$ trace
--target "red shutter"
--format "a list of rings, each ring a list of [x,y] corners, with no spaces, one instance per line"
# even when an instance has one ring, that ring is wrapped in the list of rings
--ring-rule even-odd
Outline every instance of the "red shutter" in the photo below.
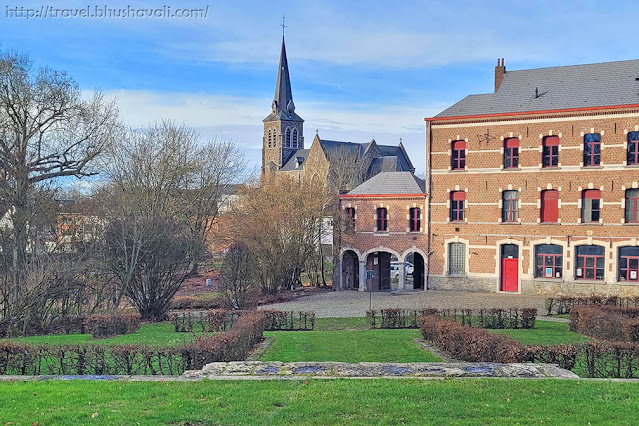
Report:
[[[601,197],[601,195],[600,190],[588,190],[584,191],[584,198],[587,199],[600,199]]]
[[[559,137],[557,136],[548,136],[544,138],[544,145],[547,146],[558,146],[559,144]]]
[[[507,138],[505,142],[505,147],[508,148],[518,148],[520,143],[519,139],[517,138]]]
[[[464,191],[456,191],[452,193],[452,200],[455,201],[462,201],[466,199],[466,195]]]
[[[552,223],[558,221],[558,203],[559,195],[558,191],[552,190],[542,191],[541,210],[542,210],[541,219],[542,222],[548,222]]]

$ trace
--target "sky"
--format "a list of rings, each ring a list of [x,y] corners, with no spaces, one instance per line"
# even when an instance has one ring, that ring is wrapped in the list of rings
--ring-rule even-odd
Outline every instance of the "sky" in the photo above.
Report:
[[[282,17],[286,16],[286,45],[296,111],[304,120],[304,134],[308,146],[317,130],[323,139],[366,142],[374,138],[379,144],[396,145],[401,138],[418,173],[425,169],[425,117],[431,117],[469,94],[492,92],[494,85],[494,67],[498,58],[504,58],[507,70],[611,61],[638,58],[636,33],[627,29],[639,10],[639,2],[553,1],[524,2],[516,1],[338,1],[332,0],[283,2],[233,1],[60,1],[25,1],[0,4],[0,51],[13,50],[28,54],[36,65],[67,71],[88,94],[96,90],[116,99],[123,122],[139,127],[167,118],[195,127],[205,138],[232,139],[243,152],[250,167],[260,167],[263,125],[273,99],[282,37]],[[202,9],[202,16],[185,18],[173,16],[178,9]],[[131,17],[151,9],[156,16]]]

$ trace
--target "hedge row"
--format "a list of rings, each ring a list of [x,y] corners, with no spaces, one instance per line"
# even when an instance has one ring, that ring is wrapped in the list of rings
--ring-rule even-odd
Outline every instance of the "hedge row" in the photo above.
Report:
[[[639,308],[631,307],[622,307],[606,305],[598,306],[593,305],[585,306],[573,307],[570,314],[570,330],[587,336],[605,340],[628,342],[635,342],[639,341]]]
[[[470,362],[539,362],[556,364],[562,368],[575,371],[578,375],[594,378],[639,378],[639,343],[630,343],[595,341],[573,344],[565,344],[554,346],[526,346],[506,336],[493,334],[485,330],[465,326],[437,315],[422,317],[421,331],[424,338],[451,354],[453,358]]]
[[[311,331],[314,329],[315,321],[315,312],[309,311],[281,311],[265,310],[263,311],[266,315],[266,331]]]
[[[53,320],[48,326],[29,327],[26,334],[7,323],[0,325],[0,337],[14,337],[26,335],[67,334],[91,334],[96,338],[102,338],[125,334],[133,333],[140,327],[140,315],[136,313],[134,314],[86,315],[68,316],[63,316]]]
[[[366,313],[370,328],[394,329],[401,328],[420,328],[419,319],[424,316],[437,315],[451,319],[464,325],[495,329],[534,329],[537,312],[535,308],[489,309],[445,309],[439,310],[434,308],[416,309],[407,309],[391,308],[378,311],[370,310]]]
[[[545,303],[547,315],[564,314],[569,314],[572,308],[578,306],[589,306],[594,305],[599,306],[604,305],[608,306],[629,307],[639,307],[639,297],[624,297],[612,296],[608,297],[598,296],[591,296],[589,297],[570,297],[548,298]]]
[[[238,311],[213,310],[205,312],[186,312],[172,313],[170,317],[176,332],[193,332],[194,328],[204,332],[217,332],[228,330],[238,318],[241,314],[252,311]],[[315,312],[262,310],[266,317],[265,331],[309,331],[314,329],[315,319]]]
[[[178,375],[189,369],[200,369],[209,362],[244,360],[257,343],[262,340],[267,316],[259,311],[244,313],[240,316],[231,329],[226,332],[207,337],[198,338],[192,343],[177,346],[155,347],[144,345],[109,345],[81,344],[57,346],[43,345],[34,346],[6,341],[0,343],[0,374],[25,375],[106,375],[161,374]]]
[[[230,329],[240,315],[241,311],[229,311],[218,309],[204,312],[189,312],[171,313],[170,319],[174,326],[175,332],[186,332],[191,333],[196,329],[202,332],[218,332]]]
[[[225,300],[220,296],[216,296],[207,297],[207,298],[188,296],[178,296],[173,298],[170,303],[170,310],[194,310],[199,309],[204,310],[213,309],[217,309],[225,307]]]

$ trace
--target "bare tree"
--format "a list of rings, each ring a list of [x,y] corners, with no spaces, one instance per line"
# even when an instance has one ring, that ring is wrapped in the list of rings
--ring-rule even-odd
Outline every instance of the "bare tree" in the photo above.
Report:
[[[197,263],[203,256],[209,231],[218,214],[220,204],[224,201],[226,187],[241,177],[244,170],[243,159],[232,142],[211,140],[203,142],[193,129],[170,122],[160,122],[146,129],[130,130],[120,144],[115,145],[110,157],[109,182],[103,191],[106,220],[111,223],[108,243],[112,252],[108,265],[120,283],[119,299],[126,294],[138,307],[143,315],[159,315],[163,309],[148,309],[149,299],[156,298],[155,306],[166,307],[162,300],[172,297],[189,274],[195,272]],[[149,274],[149,255],[154,261],[161,258],[161,253],[152,253],[165,248],[156,240],[162,236],[163,240],[176,238],[180,241],[186,237],[188,252],[181,257],[170,254],[159,264],[153,264],[155,279],[145,278],[147,285],[140,285],[140,275],[145,268]],[[170,224],[176,231],[172,235],[164,228],[158,228],[160,222]],[[183,260],[189,267],[185,271]],[[163,266],[165,271],[159,272]]]
[[[30,276],[38,245],[37,237],[34,232],[41,205],[39,196],[52,182],[71,177],[79,178],[89,176],[97,172],[92,166],[95,160],[112,140],[117,128],[117,111],[114,102],[105,101],[99,93],[87,100],[83,99],[77,83],[64,72],[47,68],[35,69],[29,57],[16,53],[1,53],[0,58],[0,209],[0,215],[4,216],[6,240],[11,251],[11,259],[5,263],[5,274],[11,277],[6,282],[10,288],[3,292],[3,305],[7,316],[17,314],[23,308],[19,301],[31,280]]]
[[[235,244],[230,247],[225,256],[220,273],[220,289],[225,299],[228,306],[232,309],[244,309],[247,305],[250,291],[256,284],[258,276],[256,265],[256,260],[247,247],[241,244]]]

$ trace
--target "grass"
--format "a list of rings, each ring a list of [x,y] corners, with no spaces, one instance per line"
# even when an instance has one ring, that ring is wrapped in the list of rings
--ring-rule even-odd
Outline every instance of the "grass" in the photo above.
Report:
[[[63,382],[59,381],[0,383],[0,421],[16,425],[47,424],[144,425],[283,424],[456,424],[530,424],[548,423],[561,425],[578,424],[632,424],[636,422],[636,408],[639,404],[639,387],[633,383],[544,380],[506,380],[502,379],[476,380],[311,380],[287,381],[218,381],[157,383],[147,382]]]
[[[315,331],[305,332],[266,332],[265,336],[274,338],[273,344],[262,356],[259,360],[268,361],[298,362],[311,361],[332,361],[353,363],[362,362],[436,362],[441,360],[423,349],[412,340],[421,337],[419,330],[412,329],[394,330],[369,330],[366,318],[318,318],[315,322]]]
[[[506,335],[526,345],[556,345],[564,343],[578,343],[587,341],[588,337],[569,331],[569,323],[564,323],[545,321],[536,321],[535,325],[535,329],[531,330],[517,329],[487,329],[493,333]]]
[[[100,339],[93,339],[91,334],[70,334],[21,337],[2,340],[7,340],[34,345],[45,344],[55,345],[68,344],[91,343],[107,345],[119,345],[142,344],[162,346],[169,345],[176,345],[191,342],[195,335],[200,335],[200,332],[190,333],[176,333],[172,323],[168,322],[160,322],[162,323],[142,324],[136,332],[131,334],[121,335],[110,338]]]

